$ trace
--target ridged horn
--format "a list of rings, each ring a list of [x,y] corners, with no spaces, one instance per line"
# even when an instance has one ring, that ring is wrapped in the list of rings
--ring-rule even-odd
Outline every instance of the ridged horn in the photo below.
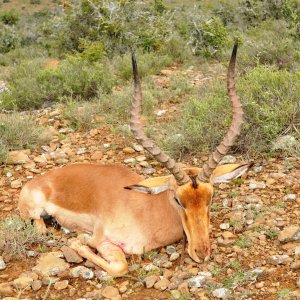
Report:
[[[139,80],[137,64],[134,53],[132,53],[132,63],[134,82],[134,95],[132,103],[131,118],[130,123],[131,131],[136,139],[154,158],[168,169],[174,176],[178,185],[182,185],[190,181],[189,177],[177,163],[160,149],[154,142],[145,135],[143,128],[140,121],[142,100],[142,95],[140,79]]]
[[[236,139],[240,134],[243,121],[243,112],[242,105],[236,91],[234,76],[238,43],[239,42],[235,42],[232,53],[228,69],[227,78],[227,85],[228,93],[231,103],[233,113],[233,117],[231,125],[227,133],[222,141],[216,149],[210,156],[208,160],[204,165],[202,169],[198,175],[199,179],[204,182],[209,182],[211,175],[221,160],[228,152],[230,148],[234,143]]]

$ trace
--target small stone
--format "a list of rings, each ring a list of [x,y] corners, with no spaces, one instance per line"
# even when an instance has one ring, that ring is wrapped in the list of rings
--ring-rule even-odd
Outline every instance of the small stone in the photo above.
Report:
[[[37,255],[38,254],[34,251],[32,250],[28,250],[30,251],[27,251],[27,256],[30,257],[36,257]]]
[[[278,236],[278,240],[283,243],[287,243],[285,242],[300,240],[300,227],[298,226],[292,225],[285,228],[280,232]]]
[[[296,200],[297,196],[296,194],[288,194],[282,199],[286,201]]]
[[[13,189],[17,189],[21,187],[22,187],[22,181],[19,179],[12,181],[11,184],[11,188]]]
[[[0,270],[4,270],[6,267],[6,265],[4,261],[2,256],[0,256]]]
[[[146,157],[144,156],[138,156],[135,158],[138,162],[142,162],[146,160]]]
[[[296,246],[294,252],[295,250],[295,256],[298,257],[299,256],[300,258],[300,246]]]
[[[42,281],[40,280],[35,280],[33,281],[31,286],[33,291],[37,291],[41,289],[42,285]]]
[[[201,275],[193,277],[188,280],[188,284],[190,288],[195,287],[197,288],[202,287],[206,279],[206,277],[204,276],[199,276]]]
[[[219,299],[225,299],[229,297],[230,293],[230,291],[228,289],[224,288],[218,288],[219,289],[215,289],[213,292],[213,296]]]
[[[130,147],[127,147],[122,150],[125,154],[131,154],[135,153],[135,150],[134,149]]]
[[[75,278],[80,277],[84,279],[90,279],[94,278],[94,272],[91,270],[83,266],[79,266],[71,269],[70,270],[71,275]]]
[[[163,115],[168,111],[166,110],[159,110],[153,113],[155,114],[155,115],[159,117]]]
[[[119,296],[119,290],[116,288],[112,286],[109,286],[105,287],[102,291],[102,296],[109,299],[113,299],[115,297]]]
[[[166,250],[167,254],[172,255],[170,254],[176,253],[176,247],[172,245],[170,245],[166,247]]]
[[[291,258],[287,255],[272,255],[267,258],[268,263],[269,263],[273,265],[287,264],[287,263],[291,261]]]
[[[221,165],[224,164],[234,163],[236,162],[236,158],[233,156],[229,155],[225,155],[222,159],[219,164]]]
[[[106,149],[110,148],[110,143],[105,143],[104,145],[103,143],[103,148]]]
[[[7,164],[14,164],[16,165],[20,164],[24,164],[30,161],[28,155],[30,152],[30,150],[21,150],[17,151],[11,151],[8,153]]]
[[[155,173],[156,171],[156,169],[152,168],[146,168],[143,170],[143,174],[146,175],[150,175]]]
[[[0,296],[10,296],[14,294],[14,291],[10,283],[4,282],[6,283],[0,283]]]
[[[62,246],[61,249],[65,258],[66,258],[67,262],[72,263],[81,263],[83,260],[83,258],[77,254],[74,250],[67,246]]]
[[[256,173],[261,173],[264,169],[264,167],[262,166],[255,166],[254,168],[253,166],[253,171]]]
[[[178,290],[173,290],[169,293],[171,293],[172,299],[179,300],[180,299],[182,295],[181,294]]]
[[[133,147],[135,151],[140,152],[144,151],[144,148],[142,146],[137,144],[133,144]]]
[[[37,265],[31,270],[33,271],[40,275],[44,277],[49,276],[55,276],[60,272],[61,272],[65,271],[69,269],[69,264],[64,261],[63,259],[56,257],[53,254],[49,253],[40,258]]]
[[[255,286],[258,290],[259,289],[264,287],[264,282],[259,282],[255,284]]]
[[[128,159],[124,159],[124,163],[127,164],[132,164],[136,163],[136,159],[134,158],[126,158]]]
[[[146,286],[146,288],[152,288],[156,282],[160,279],[160,277],[156,275],[150,275],[152,276],[148,276],[144,279]]]
[[[27,289],[25,288],[30,287],[33,281],[33,279],[29,277],[22,276],[18,278],[13,281],[13,286],[18,289]]]
[[[167,289],[169,284],[170,284],[170,281],[167,279],[166,278],[162,278],[162,279],[155,283],[154,288],[159,290],[163,290],[162,291]]]
[[[230,224],[228,223],[221,223],[219,227],[220,227],[220,229],[224,230],[228,230],[230,228]]]
[[[61,281],[57,281],[54,285],[54,289],[58,290],[62,290],[67,288],[69,283],[69,281],[68,280],[65,280]]]
[[[92,154],[91,159],[92,160],[100,160],[103,156],[103,152],[101,151],[96,151]]]
[[[297,288],[298,287],[300,287],[300,277],[298,277],[296,281]]]
[[[300,268],[300,260],[296,261],[291,264],[291,269],[295,270],[299,270]]]
[[[249,189],[255,190],[258,189],[264,189],[266,188],[266,184],[263,182],[259,182],[251,181],[249,185]]]
[[[172,262],[178,259],[180,255],[180,254],[176,252],[177,253],[172,253],[170,257],[170,261]]]

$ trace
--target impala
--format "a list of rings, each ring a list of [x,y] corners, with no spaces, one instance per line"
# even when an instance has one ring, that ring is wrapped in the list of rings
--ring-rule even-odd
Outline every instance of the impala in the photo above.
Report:
[[[141,87],[135,58],[132,54],[132,61],[134,80],[134,93],[130,123],[132,132],[137,141],[153,156],[169,170],[172,175],[146,179],[134,172],[130,169],[120,165],[106,165],[76,164],[53,170],[27,183],[22,189],[18,206],[22,217],[26,219],[33,219],[42,232],[46,228],[43,218],[49,215],[55,218],[59,224],[68,228],[87,233],[70,240],[69,246],[79,254],[113,275],[122,275],[126,273],[128,268],[125,254],[141,254],[146,251],[167,245],[181,239],[186,233],[188,244],[188,252],[191,258],[197,262],[209,258],[211,251],[209,237],[210,209],[213,193],[213,184],[217,182],[227,182],[232,179],[240,176],[248,170],[250,164],[232,164],[217,166],[221,159],[228,151],[241,131],[243,110],[235,89],[234,74],[237,48],[235,43],[228,70],[227,81],[228,91],[233,110],[233,118],[231,126],[225,137],[202,168],[183,168],[166,154],[162,152],[158,146],[145,135],[140,121],[141,109]],[[90,249],[95,248],[98,254]]]

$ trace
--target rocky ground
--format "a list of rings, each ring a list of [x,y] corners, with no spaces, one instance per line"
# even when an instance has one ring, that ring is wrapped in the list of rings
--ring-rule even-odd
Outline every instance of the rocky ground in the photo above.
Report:
[[[0,299],[124,299],[231,299],[300,299],[300,157],[281,157],[256,161],[246,177],[229,184],[221,184],[217,186],[212,206],[211,223],[212,258],[209,262],[197,264],[190,259],[186,252],[182,264],[180,258],[183,244],[179,243],[138,256],[129,256],[130,273],[121,278],[113,278],[87,261],[83,261],[74,251],[67,247],[67,240],[73,235],[57,230],[43,242],[26,248],[25,257],[21,259],[13,259],[8,253],[4,253],[0,259]],[[2,220],[18,214],[16,207],[20,190],[24,183],[36,176],[47,171],[67,164],[84,162],[105,164],[112,163],[121,163],[146,176],[158,176],[167,172],[130,138],[114,133],[106,125],[86,132],[73,132],[58,110],[48,109],[34,113],[40,124],[48,126],[52,141],[38,149],[10,152],[7,165],[0,166],[0,215]],[[207,157],[185,159],[184,164],[200,166]],[[164,117],[162,113],[156,115],[157,121]],[[225,158],[230,162],[237,159],[229,156]]]

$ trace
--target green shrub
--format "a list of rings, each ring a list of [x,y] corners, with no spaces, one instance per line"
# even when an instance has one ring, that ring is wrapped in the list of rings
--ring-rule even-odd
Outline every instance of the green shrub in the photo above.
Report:
[[[63,110],[63,114],[65,118],[69,123],[72,128],[76,130],[87,130],[92,128],[98,125],[98,122],[96,122],[96,117],[99,113],[99,109],[96,101],[85,102],[80,99],[75,99],[75,100],[71,98],[66,100],[66,104]]]
[[[228,33],[226,28],[218,17],[213,17],[207,20],[204,20],[200,17],[197,19],[192,20],[191,24],[190,35],[190,39],[189,43],[191,47],[192,51],[195,55],[202,55],[206,57],[211,57],[219,55],[221,53],[222,49],[226,44],[227,38]]]
[[[31,222],[24,222],[21,218],[17,216],[12,217],[7,219],[2,220],[0,224],[0,254],[5,255],[6,258],[24,258],[26,255],[26,251],[29,250],[29,247],[35,244],[42,243],[46,242],[50,237],[45,236],[38,233],[34,225],[31,224]]]
[[[41,0],[30,0],[30,4],[36,5],[41,4]]]
[[[299,136],[299,124],[300,104],[299,100],[300,86],[299,73],[294,74],[283,70],[277,71],[270,68],[260,66],[254,69],[243,78],[239,79],[237,84],[238,92],[243,102],[245,114],[244,118],[245,122],[242,131],[241,135],[238,139],[233,150],[238,150],[242,152],[253,152],[270,151],[271,143],[284,132]],[[164,139],[163,145],[167,150],[176,154],[188,152],[191,153],[202,153],[213,149],[221,142],[222,138],[227,131],[231,122],[231,111],[224,82],[218,82],[208,87],[203,87],[201,98],[192,98],[187,104],[184,109],[182,118],[176,124],[172,124],[167,138]]]
[[[15,30],[12,28],[6,25],[0,23],[0,53],[6,53],[13,49],[15,49],[19,43],[19,38]]]
[[[148,75],[156,74],[163,68],[167,67],[172,61],[171,57],[166,54],[157,55],[157,53],[142,53],[144,54],[137,55],[137,57],[139,72],[140,77],[142,78]],[[116,69],[115,72],[119,78],[127,81],[132,79],[132,72],[131,55],[127,54],[125,55],[116,57],[115,66]]]
[[[26,109],[39,108],[48,103],[55,102],[59,102],[61,97],[66,96],[80,96],[87,100],[94,97],[100,89],[104,93],[110,92],[112,87],[113,81],[111,77],[100,63],[91,63],[77,56],[70,56],[66,59],[56,68],[46,68],[41,60],[35,60],[23,63],[15,67],[9,75],[7,79],[10,92],[0,94],[0,98],[3,107],[11,109]]]
[[[0,19],[2,22],[3,23],[7,25],[16,25],[19,20],[19,15],[14,11],[2,11],[0,15]]]
[[[300,63],[300,41],[296,41],[292,38],[293,30],[289,28],[288,24],[282,20],[272,21],[274,20],[269,20],[261,23],[257,27],[249,29],[246,34],[241,36],[243,43],[243,48],[242,46],[239,60],[243,68],[248,69],[260,64],[271,65],[276,65],[278,69],[283,69],[298,70]]]
[[[43,128],[38,126],[35,121],[31,118],[26,116],[21,116],[17,114],[0,114],[0,163],[4,162],[6,158],[8,151],[24,149],[33,147],[41,144],[47,140],[43,134]]]

